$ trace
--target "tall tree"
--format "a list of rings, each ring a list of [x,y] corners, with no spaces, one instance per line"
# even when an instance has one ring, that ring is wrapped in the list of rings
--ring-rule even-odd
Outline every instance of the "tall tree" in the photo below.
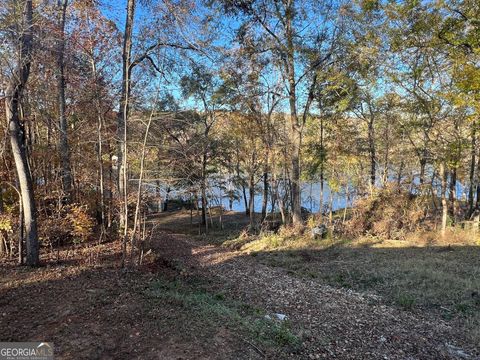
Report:
[[[251,33],[252,37],[257,39],[257,52],[271,52],[271,61],[279,68],[285,85],[287,105],[289,115],[290,129],[289,149],[291,188],[291,203],[292,219],[294,223],[302,223],[301,208],[301,185],[300,181],[302,136],[306,120],[310,112],[310,108],[314,99],[314,91],[317,79],[316,70],[326,64],[331,56],[337,28],[335,22],[337,9],[334,2],[326,2],[287,0],[267,0],[243,1],[223,0],[226,9],[235,13],[242,13],[246,18],[244,24],[239,31]],[[315,19],[308,17],[307,13],[314,13],[318,15]]]
[[[58,20],[58,37],[56,49],[56,63],[57,97],[60,135],[58,148],[61,161],[61,176],[64,195],[69,201],[72,200],[72,175],[70,161],[70,153],[68,141],[68,129],[66,113],[65,86],[65,63],[64,59],[65,55],[65,29],[68,0],[58,0],[57,4]]]
[[[37,229],[37,217],[32,179],[28,162],[25,140],[25,130],[20,117],[19,109],[25,86],[29,77],[32,57],[33,37],[33,7],[32,0],[26,0],[22,2],[22,19],[18,25],[18,43],[15,44],[16,49],[15,60],[15,67],[8,79],[5,97],[6,116],[9,126],[9,135],[20,188],[25,230],[26,248],[26,261],[27,265],[35,266],[39,264],[39,247]]]
[[[128,0],[127,3],[125,27],[123,38],[122,67],[122,73],[121,94],[119,110],[117,117],[117,174],[116,178],[118,187],[118,197],[120,200],[120,204],[124,204],[120,208],[119,224],[124,233],[124,237],[126,238],[128,223],[127,185],[127,171],[126,167],[127,163],[127,123],[129,108],[129,99],[131,91],[131,66],[132,40],[136,0]]]

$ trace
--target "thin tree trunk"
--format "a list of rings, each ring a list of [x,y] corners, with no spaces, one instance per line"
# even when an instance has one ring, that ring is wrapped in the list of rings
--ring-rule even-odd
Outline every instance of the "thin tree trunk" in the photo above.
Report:
[[[140,171],[137,190],[137,194],[135,210],[134,216],[133,229],[131,237],[131,242],[132,246],[131,253],[133,259],[135,241],[138,222],[140,212],[142,189],[144,172],[144,168],[147,142],[150,129],[154,112],[154,107],[150,114],[144,136],[141,153],[140,166]],[[158,98],[158,92],[157,95]]]
[[[275,214],[276,204],[276,202],[278,194],[278,184],[276,174],[276,169],[274,168],[272,169],[271,188],[271,213],[274,214]]]
[[[202,168],[201,199],[202,208],[201,212],[202,218],[202,225],[204,225],[206,233],[207,232],[208,232],[207,209],[208,204],[207,199],[206,188],[207,184],[206,183],[207,179],[206,178],[207,156],[205,152],[204,153],[202,159]]]
[[[56,46],[57,64],[56,74],[57,86],[57,96],[59,116],[59,125],[60,135],[58,148],[61,161],[61,176],[64,195],[69,203],[72,199],[72,178],[68,140],[68,129],[66,115],[65,87],[64,64],[65,42],[65,33],[66,11],[68,4],[68,0],[58,0],[57,5],[59,13],[59,18],[58,31],[59,29],[57,48]]]
[[[404,161],[402,160],[400,164],[397,176],[397,186],[399,189],[400,190],[401,183],[403,173],[402,175],[402,173],[404,165]]]
[[[219,221],[220,229],[222,230],[224,229],[223,222],[223,210],[222,197],[220,198],[219,215]]]
[[[282,224],[286,224],[287,220],[285,208],[285,205],[283,199],[278,193],[278,187],[277,185],[276,194],[278,195],[276,195],[278,203],[280,214],[281,214]]]
[[[324,116],[320,117],[320,152],[321,150],[320,157],[320,185],[319,204],[319,208],[318,213],[320,222],[322,222],[323,218],[323,209],[324,187],[324,166],[325,160],[324,137],[324,121],[323,117]]]
[[[453,222],[457,221],[456,220],[457,206],[456,184],[457,180],[457,172],[456,168],[453,168],[450,173],[449,195],[449,199],[451,207],[450,211],[452,216]]]
[[[332,225],[333,221],[333,207],[334,193],[330,188],[329,205],[329,222],[330,226]]]
[[[445,167],[443,163],[441,163],[440,166],[439,174],[441,179],[441,197],[442,211],[441,230],[441,234],[442,238],[445,236],[448,213],[448,206],[446,197],[447,179],[447,175],[445,169]]]
[[[123,40],[122,65],[122,85],[119,112],[117,116],[117,180],[118,194],[119,202],[124,207],[120,209],[119,229],[123,231],[125,237],[128,225],[128,205],[126,201],[127,195],[126,162],[126,137],[127,121],[129,109],[130,83],[130,76],[131,72],[130,68],[131,62],[132,38],[134,17],[136,0],[127,0],[127,10],[124,35]],[[124,241],[123,251],[126,251],[126,237]]]
[[[100,204],[100,209],[102,236],[105,231],[106,223],[105,199],[104,180],[103,152],[103,141],[102,136],[104,119],[103,116],[103,112],[101,108],[101,101],[100,99],[101,95],[98,89],[98,80],[96,66],[93,54],[91,60],[92,73],[94,81],[95,91],[95,102],[97,114],[97,160],[99,168],[99,176]]]
[[[248,216],[250,215],[249,201],[248,201],[246,189],[245,185],[242,182],[242,191],[245,208],[245,215]]]
[[[106,143],[107,147],[106,152],[109,156],[110,161],[108,163],[108,180],[109,188],[108,195],[107,218],[107,228],[111,228],[112,227],[113,217],[112,210],[113,212],[113,199],[114,179],[114,175],[112,157],[112,153],[109,142]]]
[[[424,185],[425,181],[425,172],[427,160],[426,157],[426,150],[424,150],[423,153],[422,157],[420,159],[420,170],[419,181],[420,185]]]
[[[120,106],[117,118],[117,140],[118,144],[117,155],[117,167],[118,171],[117,175],[118,193],[119,203],[122,204],[120,209],[119,228],[123,232],[122,249],[122,260],[121,267],[125,265],[128,228],[128,195],[127,164],[127,123],[129,107],[131,64],[131,57],[132,41],[133,25],[135,9],[135,0],[127,0],[127,10],[125,26],[125,31],[123,41],[122,64],[122,85]]]
[[[250,226],[252,227],[254,226],[255,216],[254,204],[255,198],[255,183],[253,170],[252,169],[250,174],[249,181],[249,199],[250,219]]]
[[[19,209],[19,227],[18,248],[18,264],[21,265],[24,263],[24,254],[25,232],[25,225],[23,207],[23,203],[21,198],[20,196]]]
[[[162,212],[164,212],[168,211],[169,198],[171,190],[172,189],[168,186],[166,190],[165,198],[164,199],[162,210]]]
[[[236,168],[237,178],[240,183],[241,183],[243,199],[244,201],[245,211],[245,215],[248,216],[249,216],[250,212],[249,205],[248,207],[248,202],[246,192],[246,188],[242,177],[241,176],[240,169],[240,165],[239,152],[237,147],[237,149],[236,156],[237,154]]]
[[[39,248],[37,228],[37,218],[32,179],[29,167],[25,142],[24,130],[19,117],[19,106],[24,88],[29,76],[31,61],[31,55],[33,39],[32,29],[33,25],[32,14],[33,16],[33,9],[32,0],[25,0],[23,14],[25,28],[23,29],[16,67],[8,83],[5,95],[6,118],[8,122],[10,139],[21,195],[23,211],[23,217],[25,229],[26,247],[26,265],[35,266],[39,264]]]
[[[214,229],[213,228],[214,224],[213,222],[213,218],[212,211],[211,207],[207,205],[208,214],[210,219],[210,228]]]
[[[368,122],[368,142],[369,146],[370,164],[370,182],[371,190],[373,191],[376,181],[376,157],[375,138],[374,119],[372,116],[371,118]]]
[[[269,189],[268,178],[268,166],[267,161],[264,165],[263,178],[263,183],[262,204],[262,216],[261,221],[263,222],[265,219],[267,214],[268,196]],[[268,160],[268,155],[267,158]]]
[[[475,209],[480,209],[480,156],[478,156],[477,163],[477,169],[476,180],[477,178],[476,185],[476,194]]]
[[[348,184],[347,182],[346,189],[346,198],[344,210],[343,215],[342,224],[344,224],[345,223],[348,209],[350,197],[350,189]]]
[[[472,123],[471,136],[471,159],[470,163],[469,182],[469,192],[468,201],[469,207],[468,218],[470,218],[474,210],[474,201],[475,195],[474,191],[476,186],[475,172],[476,158],[476,122]]]
[[[190,194],[190,225],[193,225],[193,194]]]
[[[156,180],[156,190],[157,204],[157,212],[162,212],[161,196],[160,189],[160,181],[158,180]]]
[[[292,219],[294,224],[298,224],[302,223],[301,208],[300,167],[300,155],[302,136],[302,132],[298,117],[296,101],[297,101],[296,92],[295,64],[294,32],[293,27],[294,7],[293,2],[289,2],[286,12],[285,24],[285,32],[287,45],[286,64],[288,80],[288,92],[290,113],[291,133],[291,201]]]
[[[5,247],[6,242],[6,238],[7,234],[5,231],[2,231],[0,235],[0,257],[4,255],[6,251],[6,245]],[[0,214],[3,214],[4,210],[3,195],[3,188],[0,183]]]
[[[390,142],[391,144],[389,133],[389,126],[390,122],[387,121],[385,128],[384,136],[385,146],[384,166],[383,173],[383,177],[382,182],[384,187],[388,182],[389,180],[389,167],[390,147]]]

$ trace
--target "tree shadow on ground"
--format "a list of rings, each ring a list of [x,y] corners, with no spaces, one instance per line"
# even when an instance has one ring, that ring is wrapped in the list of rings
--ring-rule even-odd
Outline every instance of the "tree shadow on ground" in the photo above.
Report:
[[[99,358],[230,359],[281,358],[308,358],[312,355],[342,358],[375,358],[380,355],[398,358],[446,359],[456,357],[445,345],[451,343],[468,351],[472,356],[479,355],[476,344],[465,330],[467,322],[477,326],[479,281],[477,266],[480,255],[480,247],[454,247],[392,248],[333,246],[323,249],[276,250],[247,253],[231,251],[211,245],[190,236],[160,232],[152,238],[150,245],[152,251],[141,267],[124,271],[118,269],[119,253],[114,251],[103,256],[104,265],[96,268],[63,264],[35,269],[0,266],[0,304],[1,308],[0,337],[5,341],[41,340],[54,342],[60,358]],[[292,327],[279,327],[271,331],[272,326],[262,321],[264,314],[287,313]],[[299,339],[303,349],[293,351],[291,345]],[[260,341],[261,336],[269,336],[274,342]]]

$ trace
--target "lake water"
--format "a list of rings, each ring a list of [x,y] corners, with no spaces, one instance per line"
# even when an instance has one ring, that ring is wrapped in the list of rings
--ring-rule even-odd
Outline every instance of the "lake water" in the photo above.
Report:
[[[301,206],[313,213],[319,212],[320,183],[315,183],[303,183],[301,187]],[[213,187],[210,191],[210,205],[218,207],[220,198],[224,208],[230,211],[230,201],[225,191],[217,187]],[[352,196],[348,200],[343,190],[342,192],[333,194],[333,199],[332,206],[334,211],[352,205]],[[245,211],[245,203],[243,197],[242,189],[236,189],[236,195],[237,199],[233,199],[232,208],[233,211],[241,212]],[[465,200],[468,195],[468,187],[457,181],[457,199]],[[324,184],[323,201],[324,212],[327,212],[330,199],[330,189],[327,183]],[[258,190],[255,195],[255,201],[254,205],[255,212],[261,212],[262,204],[262,193]],[[180,197],[186,199],[190,196],[179,190],[171,189],[169,196],[171,199]],[[152,183],[146,183],[145,187],[150,188],[152,193],[158,190],[157,185]],[[163,199],[167,195],[166,187],[160,186],[160,193]],[[434,183],[435,190],[440,194],[440,184]],[[267,210],[271,212],[271,201],[269,196]],[[247,196],[247,203],[249,196],[246,188]],[[276,211],[279,210],[277,205]],[[418,184],[418,181],[413,182]]]
[[[313,213],[318,212],[320,204],[320,183],[308,184],[306,183],[301,186],[301,199],[302,197],[301,206]],[[333,210],[337,210],[345,207],[347,202],[345,194],[334,194],[333,201]],[[232,205],[232,210],[240,212],[245,211],[245,204],[241,189],[237,191],[237,195],[240,196],[240,200],[234,200]],[[255,212],[261,212],[262,202],[263,201],[261,192],[257,192],[255,195],[255,202],[254,204]],[[324,211],[329,204],[330,194],[330,190],[327,184],[324,185],[323,201]],[[225,209],[229,209],[229,198],[223,194],[222,204]],[[214,189],[214,194],[216,198],[220,198],[221,193],[219,189]],[[267,209],[270,211],[271,207],[270,197],[269,196]],[[249,197],[247,188],[247,202]],[[278,205],[276,210],[278,212]]]

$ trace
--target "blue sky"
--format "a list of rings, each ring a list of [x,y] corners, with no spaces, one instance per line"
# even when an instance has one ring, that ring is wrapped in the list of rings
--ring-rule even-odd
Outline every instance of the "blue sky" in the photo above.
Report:
[[[100,9],[104,16],[112,20],[116,24],[119,31],[123,33],[125,25],[127,0],[100,0]],[[134,26],[134,35],[139,33],[138,32],[154,19],[155,15],[152,9],[157,1],[151,1],[150,7],[146,7],[141,0],[137,0],[136,4]],[[176,98],[182,102],[181,96],[178,85],[175,81],[169,85],[157,75],[150,83],[151,91],[156,92],[159,87],[164,91],[168,91]],[[220,19],[220,28],[223,24],[226,30],[217,32],[218,38],[216,44],[221,46],[226,44],[230,39],[227,34],[231,33],[231,29],[239,24],[230,18],[225,17],[225,19]],[[198,15],[202,16],[206,11],[204,7],[200,5],[195,11]],[[192,102],[187,100],[181,105],[189,107],[193,106]],[[171,73],[171,76],[175,77],[182,74]],[[186,35],[195,38],[195,34],[191,33]],[[135,55],[135,42],[134,40],[133,52]],[[195,57],[197,55],[191,54]],[[191,31],[192,29],[187,29]]]
[[[126,14],[126,10],[127,0],[100,0],[100,7],[103,14],[110,19],[114,21],[117,25],[118,29],[122,31],[124,27]],[[140,20],[145,14],[145,9],[137,0],[136,17],[135,15],[136,20]]]

